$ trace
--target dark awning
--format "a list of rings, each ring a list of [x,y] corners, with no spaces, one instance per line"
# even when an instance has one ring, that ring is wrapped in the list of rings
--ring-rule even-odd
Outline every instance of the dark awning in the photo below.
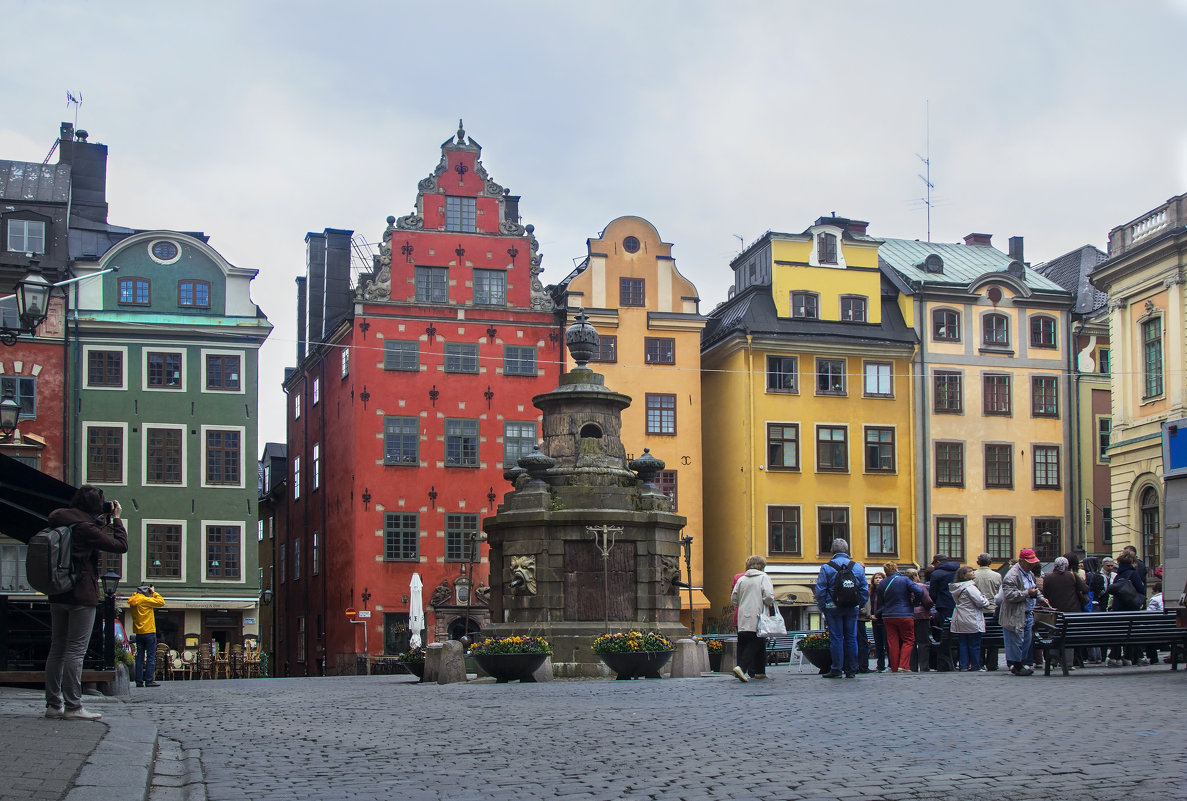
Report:
[[[25,543],[35,534],[47,525],[48,516],[52,511],[69,505],[76,489],[72,486],[6,455],[0,453],[0,533]]]

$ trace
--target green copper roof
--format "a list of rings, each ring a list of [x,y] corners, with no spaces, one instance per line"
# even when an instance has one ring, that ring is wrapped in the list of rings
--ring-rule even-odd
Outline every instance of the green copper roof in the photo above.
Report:
[[[918,240],[884,239],[879,248],[879,258],[910,282],[924,282],[934,284],[949,283],[955,285],[966,285],[990,272],[1005,272],[1012,260],[1009,255],[987,245],[967,245],[956,243],[923,242]],[[1061,286],[1028,267],[1025,272],[1024,283],[1036,290],[1053,291],[1064,291]],[[922,265],[929,254],[937,254],[943,261],[943,272],[928,272]]]

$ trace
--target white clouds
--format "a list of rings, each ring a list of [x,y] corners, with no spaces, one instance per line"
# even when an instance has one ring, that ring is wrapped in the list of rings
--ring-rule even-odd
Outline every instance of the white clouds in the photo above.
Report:
[[[524,219],[537,227],[548,282],[559,281],[585,252],[585,240],[623,213],[647,217],[672,244],[679,268],[697,284],[706,312],[727,293],[730,256],[767,229],[800,231],[828,212],[870,220],[873,236],[924,236],[924,212],[910,200],[920,197],[925,104],[930,98],[936,238],[952,240],[974,230],[1025,236],[1031,261],[1047,260],[1087,242],[1102,245],[1109,229],[1187,188],[1187,110],[1178,100],[1187,0],[1159,5],[1076,2],[961,4],[932,2],[813,4],[802,2],[602,2],[594,4],[515,2],[501,4],[347,3],[208,3],[199,10],[155,2],[107,7],[83,2],[19,5],[6,19],[15,31],[54,26],[56,36],[5,42],[11,61],[38,65],[20,85],[5,85],[6,106],[23,111],[0,131],[0,157],[41,161],[65,118],[64,89],[85,93],[79,124],[111,149],[108,184],[112,223],[207,231],[213,246],[238,265],[261,270],[252,292],[277,327],[262,359],[263,439],[283,438],[278,382],[295,353],[293,278],[303,271],[304,234],[327,227],[352,228],[374,242],[388,214],[406,214],[459,116],[484,148],[484,162],[494,178],[521,196]]]

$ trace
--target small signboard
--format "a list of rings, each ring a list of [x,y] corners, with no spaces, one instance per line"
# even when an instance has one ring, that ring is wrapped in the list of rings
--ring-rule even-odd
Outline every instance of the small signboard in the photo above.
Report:
[[[371,610],[362,610],[357,612],[357,619],[371,619]]]
[[[352,620],[356,618],[357,614],[358,614],[356,609],[352,607],[349,607],[345,610],[345,614],[348,620]]]

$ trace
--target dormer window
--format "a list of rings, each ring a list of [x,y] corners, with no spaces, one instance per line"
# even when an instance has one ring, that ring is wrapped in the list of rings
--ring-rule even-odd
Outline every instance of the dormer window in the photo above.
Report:
[[[17,219],[8,219],[7,250],[11,252],[40,254],[45,252],[45,223],[40,221]]]
[[[446,215],[446,222],[445,227],[447,231],[468,232],[476,232],[476,198],[466,197],[447,196],[445,209]]]
[[[817,235],[817,248],[818,262],[821,264],[837,264],[837,238],[835,234],[827,233],[821,233]]]
[[[809,319],[819,319],[819,297],[816,293],[806,292],[791,292],[792,318]]]
[[[120,278],[118,284],[120,305],[151,305],[151,282],[146,278],[129,277]]]
[[[840,303],[841,320],[845,321],[862,322],[867,322],[867,298],[863,296],[842,296]]]
[[[183,280],[178,283],[178,306],[185,308],[210,308],[210,286],[209,282],[198,280]]]

